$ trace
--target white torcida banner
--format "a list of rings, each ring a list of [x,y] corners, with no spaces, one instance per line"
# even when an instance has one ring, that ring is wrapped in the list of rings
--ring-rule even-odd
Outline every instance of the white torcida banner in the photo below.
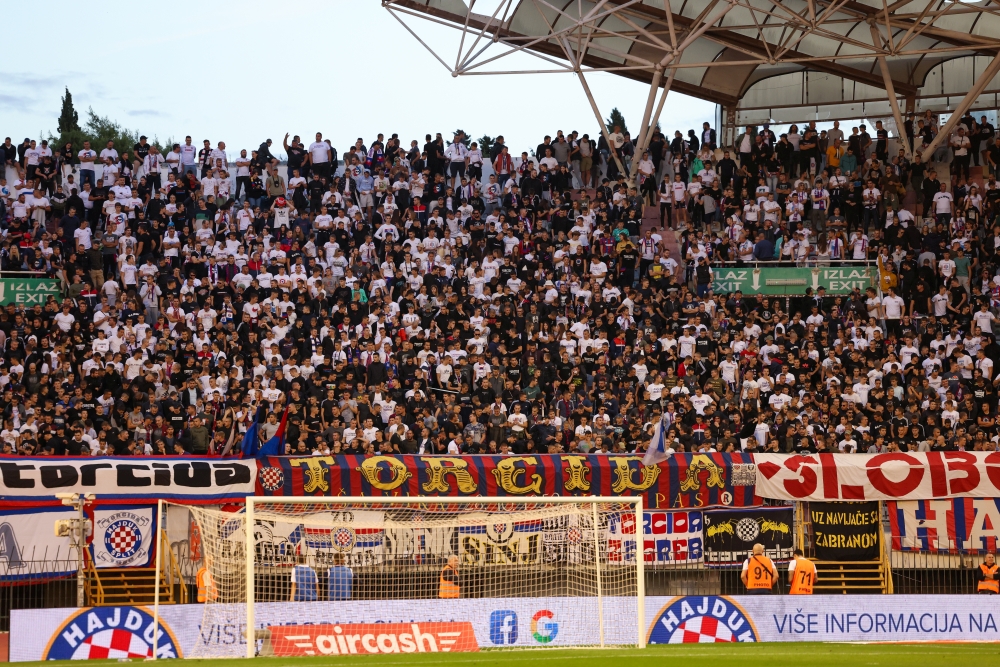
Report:
[[[990,596],[861,595],[857,596],[709,596],[649,597],[645,600],[646,641],[651,644],[820,641],[1000,641],[1000,609]],[[479,648],[569,646],[600,643],[597,598],[545,597],[493,599],[352,601],[293,603],[262,603],[255,606],[256,626],[271,629],[272,641],[293,641],[303,656],[329,654],[332,646],[301,633],[303,625],[402,624],[469,623]],[[63,659],[137,659],[151,656],[155,626],[151,607],[120,607],[13,610],[11,623],[10,660],[15,662]],[[157,657],[168,658],[213,655],[245,656],[245,611],[237,605],[212,605],[211,621],[203,623],[205,605],[174,605],[161,607]],[[613,645],[635,644],[637,637],[635,598],[613,597],[604,599],[605,643]],[[360,635],[349,644],[360,654],[367,637]],[[398,652],[391,648],[378,652]]]
[[[953,452],[864,454],[844,454],[836,453],[801,455],[769,454],[755,454],[756,474],[756,495],[766,498],[797,501],[925,500],[930,499],[968,497],[991,498],[1000,496],[1000,452]]]

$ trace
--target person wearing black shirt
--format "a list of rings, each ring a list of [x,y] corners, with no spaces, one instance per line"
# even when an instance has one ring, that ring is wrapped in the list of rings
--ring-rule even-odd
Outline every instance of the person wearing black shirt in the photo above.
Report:
[[[198,155],[199,161],[201,168],[200,178],[205,178],[207,174],[208,169],[210,169],[212,165],[212,150],[210,141],[207,139],[203,141],[203,148],[199,150]]]

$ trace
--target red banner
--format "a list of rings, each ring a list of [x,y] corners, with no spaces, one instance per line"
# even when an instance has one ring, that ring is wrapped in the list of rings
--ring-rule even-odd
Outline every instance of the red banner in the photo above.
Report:
[[[756,472],[756,494],[761,497],[788,500],[836,500],[853,501],[876,500],[912,500],[963,497],[1000,497],[1000,452],[955,452],[864,454],[825,454],[803,455],[755,454]]]
[[[655,465],[644,465],[641,457],[613,455],[447,456],[438,455],[269,457],[262,460],[257,479],[257,496],[406,496],[417,497],[484,496],[626,496],[643,495],[645,509],[668,509],[718,507],[745,507],[759,505],[761,500],[754,495],[755,471],[751,454],[706,453],[702,454],[675,454]]]
[[[269,626],[271,648],[275,656],[353,655],[404,653],[477,652],[479,648],[471,622],[428,622],[424,623],[376,623]]]

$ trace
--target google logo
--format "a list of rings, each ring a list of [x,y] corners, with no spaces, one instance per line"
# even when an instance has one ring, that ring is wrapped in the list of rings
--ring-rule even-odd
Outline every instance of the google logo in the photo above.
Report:
[[[552,642],[556,637],[558,633],[558,623],[546,619],[552,619],[555,615],[549,610],[540,610],[533,615],[531,621],[531,630],[533,638],[538,642],[544,644]]]

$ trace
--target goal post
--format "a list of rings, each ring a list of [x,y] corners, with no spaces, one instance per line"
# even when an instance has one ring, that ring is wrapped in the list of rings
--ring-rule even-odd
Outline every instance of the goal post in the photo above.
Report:
[[[566,647],[645,646],[642,497],[247,497],[243,513],[189,507],[200,528],[202,548],[214,590],[205,595],[203,629],[223,622],[246,629],[240,645],[207,647],[194,657],[252,657],[259,654],[283,656]],[[622,540],[629,533],[638,539]]]

